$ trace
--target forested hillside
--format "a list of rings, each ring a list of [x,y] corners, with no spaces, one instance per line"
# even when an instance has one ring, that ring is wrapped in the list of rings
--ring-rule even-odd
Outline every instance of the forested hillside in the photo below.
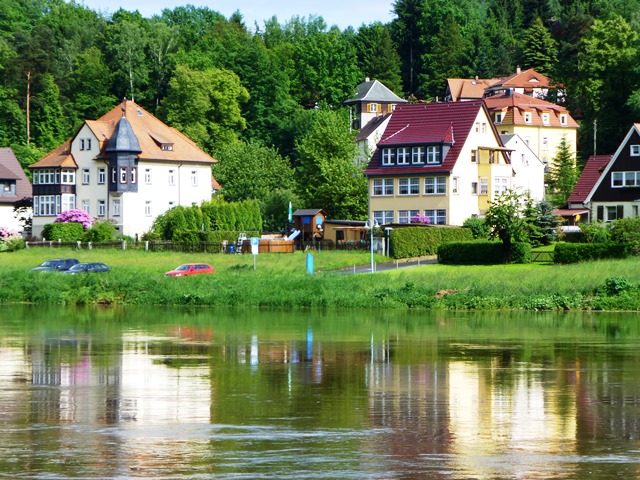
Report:
[[[367,186],[360,178],[347,185],[343,177],[356,178],[350,161],[356,153],[349,148],[348,113],[340,105],[366,77],[378,79],[402,97],[429,100],[443,95],[448,77],[499,77],[513,74],[517,66],[536,69],[566,87],[569,110],[581,122],[579,158],[594,153],[594,127],[597,123],[597,153],[612,153],[633,121],[640,121],[640,78],[639,65],[640,0],[397,0],[393,5],[395,19],[389,24],[358,25],[343,31],[327,26],[322,18],[267,19],[260,25],[244,25],[241,11],[228,18],[208,8],[179,7],[149,19],[123,9],[107,18],[82,6],[62,0],[3,0],[0,4],[0,146],[11,146],[24,166],[31,163],[74,133],[82,120],[98,118],[126,96],[197,141],[206,151],[227,162],[215,172],[231,200],[269,196],[277,209],[284,200],[298,196],[302,205],[323,199],[323,207],[333,214],[332,197],[353,191],[354,199],[346,209],[340,205],[341,215],[362,216],[367,210],[358,193]],[[273,165],[272,174],[254,175],[251,169],[263,170]],[[239,167],[248,156],[254,160],[244,169]],[[243,169],[244,183],[233,184]]]

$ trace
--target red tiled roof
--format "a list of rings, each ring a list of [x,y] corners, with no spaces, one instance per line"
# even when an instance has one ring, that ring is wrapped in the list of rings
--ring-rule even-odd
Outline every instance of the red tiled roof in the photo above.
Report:
[[[451,144],[451,147],[443,160],[443,164],[411,167],[381,167],[381,148],[377,148],[372,157],[364,175],[394,174],[392,173],[447,172],[452,170],[469,133],[473,126],[479,112],[484,106],[483,101],[468,101],[464,102],[421,103],[398,105],[393,113],[382,138],[378,146],[394,146],[424,144]]]
[[[502,121],[503,124],[542,126],[578,128],[578,124],[571,116],[566,108],[546,101],[541,99],[515,92],[513,93],[505,93],[485,98],[484,100],[488,109],[492,112],[497,112],[501,111],[505,112],[505,116]],[[544,125],[541,114],[544,112],[550,113],[549,123]],[[524,117],[524,112],[532,112],[532,117],[531,122],[525,122]],[[567,121],[566,125],[561,125],[559,114],[567,114]]]
[[[555,85],[551,83],[548,77],[532,69],[528,69],[502,79],[491,85],[492,89],[499,87],[506,88],[544,88],[555,87]]]
[[[614,155],[595,155],[590,156],[571,194],[568,199],[568,203],[580,203],[584,202],[600,177],[601,174],[611,160]]]

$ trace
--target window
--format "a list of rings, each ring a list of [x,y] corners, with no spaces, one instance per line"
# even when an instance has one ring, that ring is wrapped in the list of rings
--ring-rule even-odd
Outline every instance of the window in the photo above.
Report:
[[[530,136],[525,136],[524,140],[526,145],[529,146],[530,144]]]
[[[151,216],[152,214],[152,205],[151,201],[145,201],[145,216]]]
[[[431,224],[435,224],[442,225],[446,224],[446,209],[438,209],[436,210],[425,210],[425,216],[429,219]]]
[[[382,153],[382,164],[385,165],[393,165],[395,162],[395,156],[396,154],[395,149],[389,148],[383,148]]]
[[[195,171],[191,171],[191,186],[196,187],[198,186],[198,172],[194,170]]]
[[[82,183],[85,184],[85,185],[90,183],[90,173],[89,169],[83,169],[82,172]]]
[[[492,164],[496,163],[496,158],[495,151],[493,150],[489,150],[489,163]]]
[[[410,148],[406,147],[402,147],[397,149],[397,164],[400,165],[405,165],[409,164]]]
[[[612,172],[612,180],[611,185],[613,188],[628,187],[640,187],[640,171],[629,171],[625,172]]]
[[[523,118],[524,116],[524,122],[527,123],[531,123],[532,121],[532,113],[530,112],[524,112]]]
[[[631,145],[630,148],[630,155],[633,156],[640,156],[640,145]]]
[[[419,214],[419,210],[399,210],[398,215],[399,213],[399,220],[398,218],[399,223],[404,224],[409,224],[412,217],[413,217]]]
[[[130,182],[131,184],[135,184],[137,181],[137,169],[136,167],[132,167],[130,171]]]
[[[145,184],[147,185],[151,185],[152,182],[151,169],[145,169]]]
[[[85,150],[85,141],[84,139],[80,139],[80,149],[81,151]]]
[[[639,209],[638,205],[632,205],[632,215],[635,219],[636,218],[639,216]]]
[[[494,180],[494,186],[493,190],[495,195],[500,195],[506,193],[508,189],[508,177],[495,177]]]
[[[549,138],[547,137],[543,137],[542,140],[542,147],[544,150],[548,150],[549,146]]]
[[[390,196],[394,194],[394,179],[375,179],[373,183],[373,196]]]
[[[458,186],[459,184],[459,177],[452,177],[452,193],[454,194],[458,194],[459,192]]]
[[[521,154],[521,162],[523,166],[527,167],[529,165],[528,158],[527,160],[525,153]]]
[[[430,164],[435,164],[440,163],[440,147],[438,146],[431,146],[427,147],[427,163]]]
[[[372,113],[377,113],[380,109],[380,105],[376,103],[369,103],[368,106],[368,111]]]
[[[548,113],[542,113],[542,123],[545,125],[549,125],[550,123],[550,114]]]
[[[480,124],[481,123],[477,122],[475,124],[475,132],[477,133],[479,132]]]
[[[116,167],[112,167],[111,172],[111,183],[113,184],[117,183],[117,171]]]
[[[168,184],[172,186],[175,185],[175,171],[173,170],[169,170],[168,175]]]
[[[473,195],[477,195],[478,193],[478,182],[471,182],[471,194]]]
[[[488,178],[486,177],[481,177],[480,180],[480,195],[488,195]]]
[[[168,204],[169,208],[170,209],[174,207],[175,206],[175,202],[174,201],[170,201]]]
[[[75,183],[75,170],[69,169],[63,169],[61,173],[62,173],[62,184],[70,185],[74,185]]]
[[[422,147],[413,147],[412,150],[412,163],[415,164],[423,164],[425,159],[425,147],[420,146]]]
[[[606,206],[606,213],[607,217],[604,221],[610,222],[614,220],[623,218],[624,210],[622,205],[617,205],[613,206]]]
[[[40,196],[36,196],[34,199],[34,211],[37,215],[41,216],[56,215],[60,213],[60,207],[59,202],[60,198],[53,195],[44,195]]]
[[[70,210],[75,208],[75,195],[71,194],[65,194],[61,195],[61,211],[65,211]]]
[[[164,151],[173,151],[173,144],[161,144],[161,150]]]
[[[83,210],[88,213],[90,213],[90,201],[85,199],[86,200],[82,200],[82,210]]]
[[[487,125],[484,121],[481,126],[481,131],[482,133],[486,133],[487,129]]]
[[[446,177],[425,177],[425,194],[429,195],[440,194],[446,194]]]
[[[112,215],[115,216],[120,216],[120,211],[121,203],[120,199],[115,199],[113,200],[112,209]]]
[[[494,117],[496,125],[502,123],[503,117],[503,112],[496,112]]]
[[[86,141],[86,150],[88,150],[90,151],[92,147],[92,143],[91,138],[87,138]]]
[[[419,195],[420,191],[419,190],[419,178],[402,178],[397,182],[399,182],[398,193],[400,195]]]
[[[383,225],[393,223],[394,219],[394,210],[388,210],[386,211],[374,211],[373,214],[374,219],[379,225]]]
[[[560,123],[563,127],[564,126],[568,125],[568,118],[567,114],[560,114]]]
[[[478,151],[476,150],[472,150],[471,153],[471,162],[474,163],[478,163]]]
[[[106,214],[106,204],[105,200],[98,200],[98,216],[100,217],[104,217]]]
[[[120,167],[120,183],[122,184],[126,184],[127,182],[127,168],[125,167]]]
[[[98,184],[105,184],[106,182],[106,169],[104,168],[99,168],[98,171]]]

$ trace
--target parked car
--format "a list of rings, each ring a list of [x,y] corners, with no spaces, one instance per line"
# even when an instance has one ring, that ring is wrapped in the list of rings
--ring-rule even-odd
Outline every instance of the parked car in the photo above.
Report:
[[[79,263],[73,266],[68,270],[63,273],[70,274],[88,273],[105,272],[109,272],[110,268],[106,264],[99,262],[90,262],[86,263]]]
[[[32,269],[32,271],[65,271],[70,269],[74,265],[78,264],[79,260],[72,258],[58,258],[46,260],[39,266]]]
[[[211,265],[202,263],[190,263],[181,265],[175,269],[167,272],[165,274],[166,277],[176,277],[193,275],[200,274],[211,274],[215,273],[214,269]]]

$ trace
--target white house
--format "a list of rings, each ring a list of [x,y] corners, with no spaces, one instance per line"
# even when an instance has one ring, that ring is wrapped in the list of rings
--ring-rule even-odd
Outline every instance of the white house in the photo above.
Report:
[[[33,200],[34,204],[33,235],[41,236],[44,225],[53,222],[56,216],[63,211],[75,208],[84,209],[95,218],[110,220],[120,234],[135,237],[147,232],[158,215],[177,205],[190,206],[199,204],[211,198],[212,188],[220,188],[212,177],[211,166],[216,160],[204,152],[192,141],[176,130],[166,125],[132,101],[126,101],[97,120],[86,120],[73,137],[31,166],[33,173]]]
[[[511,165],[513,169],[514,175],[512,179],[512,189],[516,190],[523,193],[528,192],[530,196],[534,201],[538,202],[543,200],[545,195],[545,187],[544,183],[545,167],[544,162],[538,158],[525,141],[516,134],[503,134],[499,136],[506,148],[510,150]]]
[[[32,190],[31,185],[12,149],[8,148],[0,148],[0,191],[0,227],[4,227],[11,231],[22,232],[23,226],[17,218],[14,211],[14,207],[17,202],[24,200],[29,201],[32,195]]]

